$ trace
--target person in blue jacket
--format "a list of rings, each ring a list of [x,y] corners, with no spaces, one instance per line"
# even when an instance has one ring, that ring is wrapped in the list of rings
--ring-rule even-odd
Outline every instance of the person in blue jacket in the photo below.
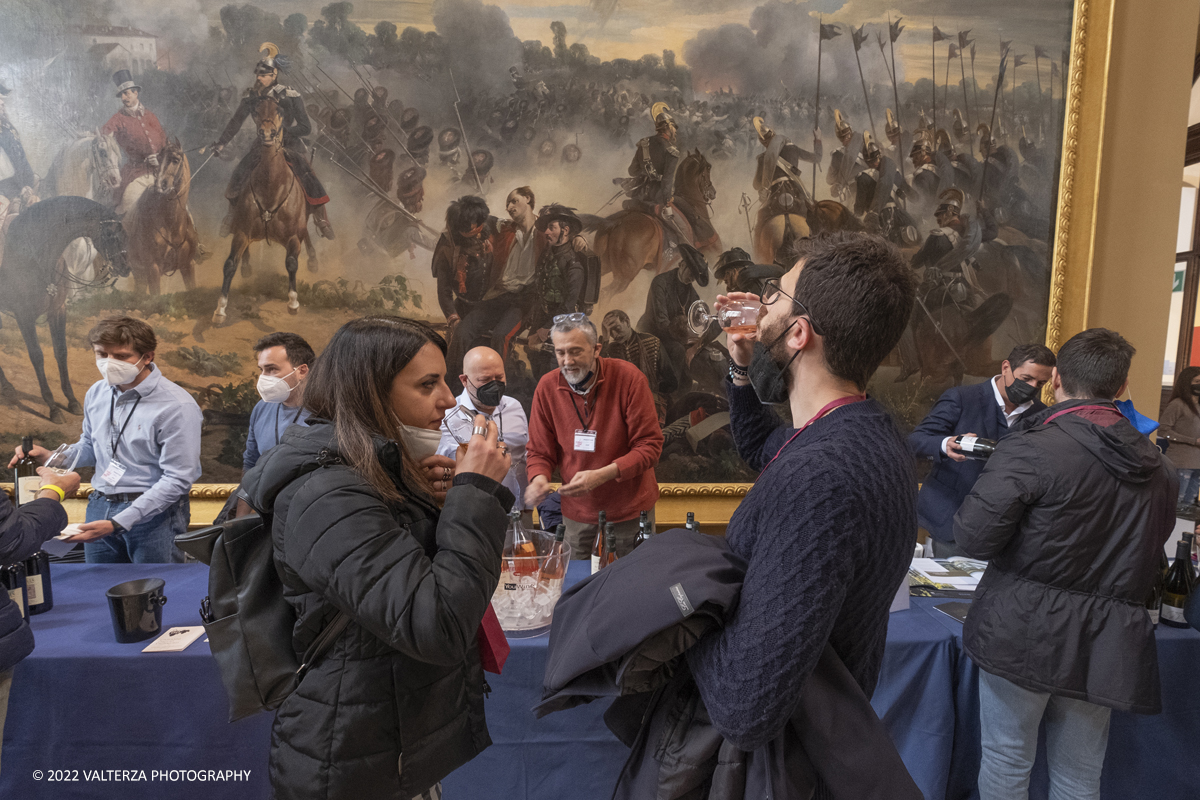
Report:
[[[984,461],[967,459],[954,439],[960,435],[972,435],[995,441],[1005,436],[1016,421],[1026,414],[1036,414],[1046,407],[1037,397],[1049,379],[1056,362],[1055,354],[1042,344],[1026,344],[1015,347],[1001,366],[1001,373],[990,380],[975,385],[952,387],[941,396],[929,413],[907,438],[917,457],[932,459],[933,466],[922,485],[917,505],[919,525],[931,535],[935,558],[946,558],[963,555],[953,537],[953,518],[983,470]]]
[[[74,472],[59,475],[43,467],[38,470],[43,480],[35,499],[16,508],[5,492],[0,491],[0,565],[18,563],[36,554],[44,542],[59,534],[68,524],[67,514],[62,505],[65,496],[74,492],[80,486],[80,476]],[[22,607],[5,592],[0,592],[0,743],[3,733],[15,666],[35,649],[33,633],[23,617]],[[17,458],[23,457],[24,453],[18,451]]]

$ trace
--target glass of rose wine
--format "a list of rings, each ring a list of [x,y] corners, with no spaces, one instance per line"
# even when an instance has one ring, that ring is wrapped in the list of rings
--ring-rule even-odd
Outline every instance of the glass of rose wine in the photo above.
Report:
[[[725,334],[750,334],[756,332],[758,319],[763,304],[756,300],[746,299],[744,300],[731,300],[714,314],[704,300],[698,300],[691,305],[688,314],[689,327],[694,334],[699,335],[703,334],[715,320]]]

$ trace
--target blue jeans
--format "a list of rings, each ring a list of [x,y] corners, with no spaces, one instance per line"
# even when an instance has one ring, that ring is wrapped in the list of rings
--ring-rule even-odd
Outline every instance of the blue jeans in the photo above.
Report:
[[[115,533],[94,541],[85,542],[85,558],[88,563],[182,563],[185,555],[174,544],[175,536],[186,531],[190,517],[190,499],[185,496],[152,517],[145,519],[124,533]],[[131,503],[114,503],[94,491],[89,498],[86,514],[86,522],[109,520],[128,507]]]
[[[1028,800],[1030,776],[1037,750],[1039,724],[1045,719],[1050,787],[1048,800],[1097,800],[1100,796],[1100,778],[1107,745],[1111,710],[1088,702],[1027,690],[1003,678],[988,673],[980,669],[979,676],[982,757],[978,782],[981,800]]]
[[[1200,492],[1200,469],[1178,469],[1180,492],[1177,503],[1177,508],[1184,508],[1192,503],[1196,503]]]

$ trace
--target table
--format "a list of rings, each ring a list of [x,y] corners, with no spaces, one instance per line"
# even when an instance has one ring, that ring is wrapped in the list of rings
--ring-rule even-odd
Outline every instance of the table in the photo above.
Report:
[[[103,591],[128,579],[156,576],[166,580],[163,626],[198,624],[198,602],[207,591],[207,569],[202,565],[54,565],[55,609],[32,619],[38,649],[16,668],[0,771],[0,798],[159,800],[163,797],[244,800],[270,797],[267,764],[272,716],[264,713],[229,725],[225,697],[214,661],[202,638],[181,654],[142,654],[145,643],[121,645],[114,641]],[[601,717],[607,703],[597,702],[536,720],[529,710],[540,698],[547,637],[513,641],[504,676],[489,675],[488,724],[495,744],[444,781],[447,800],[541,799],[605,800],[628,751],[606,730]],[[979,756],[977,670],[961,650],[961,625],[933,608],[939,601],[913,597],[913,608],[890,615],[888,645],[873,705],[888,726],[911,773],[928,799],[972,797]],[[1200,661],[1200,633],[1162,628],[1158,634],[1166,711],[1156,718],[1114,714],[1104,781],[1105,798],[1180,797],[1179,786],[1200,786],[1200,762],[1186,747],[1200,740],[1200,694],[1185,692],[1189,673]],[[220,770],[222,780],[199,781],[199,774],[154,779],[153,770]],[[134,770],[123,780],[97,781],[91,770]],[[50,770],[72,770],[77,782],[47,782]],[[588,562],[574,562],[568,574],[568,585],[586,575]],[[1035,778],[1033,797],[1045,797],[1044,766],[1040,790]],[[33,780],[33,770],[43,770],[42,781]],[[225,771],[250,773],[227,777]]]

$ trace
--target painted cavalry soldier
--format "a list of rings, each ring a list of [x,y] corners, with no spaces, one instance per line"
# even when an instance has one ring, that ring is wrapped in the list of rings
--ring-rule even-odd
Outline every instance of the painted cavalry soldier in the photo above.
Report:
[[[624,203],[625,209],[639,211],[670,221],[673,217],[675,173],[680,160],[680,152],[676,146],[678,128],[668,106],[664,103],[654,103],[651,113],[654,120],[656,134],[638,141],[635,154],[628,169],[629,179],[623,183],[630,197]]]
[[[890,158],[898,165],[902,163],[904,157],[902,149],[903,130],[899,122],[894,115],[892,109],[888,108],[884,110],[886,115],[885,126],[885,135],[889,144],[883,146],[884,155]]]
[[[757,166],[753,184],[762,202],[760,219],[785,213],[792,213],[805,216],[813,199],[803,181],[800,172],[800,162],[819,163],[822,157],[822,142],[818,131],[814,131],[813,152],[804,150],[768,127],[762,117],[754,117],[752,121],[760,142],[766,150],[757,156]]]
[[[574,241],[584,227],[573,209],[555,203],[542,207],[534,224],[544,241],[544,246],[536,266],[533,288],[533,298],[526,326],[533,332],[528,352],[534,377],[539,378],[554,368],[555,360],[553,353],[545,351],[541,344],[548,341],[548,332],[555,316],[579,312],[590,313],[590,306],[586,303],[589,269],[588,254],[578,249]]]
[[[212,146],[214,153],[219,153],[238,132],[257,104],[267,98],[275,100],[283,120],[283,144],[287,162],[304,192],[319,233],[327,239],[334,239],[334,233],[329,222],[325,205],[330,201],[326,191],[312,169],[307,156],[304,138],[312,133],[312,125],[299,92],[278,82],[279,70],[286,65],[284,59],[278,57],[278,49],[273,43],[264,43],[262,49],[268,54],[255,65],[256,83],[240,104],[219,138]],[[226,199],[234,202],[259,161],[261,151],[257,143],[247,153],[235,169],[226,190]]]
[[[114,205],[118,213],[125,213],[132,209],[141,195],[152,182],[159,165],[159,155],[167,143],[167,137],[156,115],[145,108],[140,99],[141,87],[133,80],[129,70],[119,70],[111,78],[117,87],[116,94],[123,106],[105,124],[100,130],[102,134],[112,134],[127,158],[121,167],[121,182],[114,198]]]
[[[834,197],[844,204],[852,203],[856,176],[867,167],[862,157],[863,140],[861,135],[857,134],[843,116],[840,110],[834,109],[835,133],[841,146],[832,152],[830,166],[825,178]]]
[[[18,133],[7,114],[6,101],[11,92],[10,88],[0,82],[0,221],[11,211],[10,205],[24,194],[27,200],[32,199],[32,191],[36,178],[35,174],[29,163]]]
[[[981,238],[978,224],[962,213],[966,195],[958,188],[950,188],[941,193],[935,215],[939,227],[930,231],[922,247],[912,258],[911,267],[915,270],[925,268],[924,285],[946,285],[953,299],[960,303],[968,301],[973,295],[982,295],[975,272],[977,265],[974,257],[979,248]]]
[[[870,133],[865,132],[863,157],[867,168],[856,177],[855,214],[866,218],[869,230],[877,230],[892,242],[901,245],[914,245],[919,241],[915,222],[900,202],[900,198],[907,186],[895,163],[883,153],[881,148]]]

